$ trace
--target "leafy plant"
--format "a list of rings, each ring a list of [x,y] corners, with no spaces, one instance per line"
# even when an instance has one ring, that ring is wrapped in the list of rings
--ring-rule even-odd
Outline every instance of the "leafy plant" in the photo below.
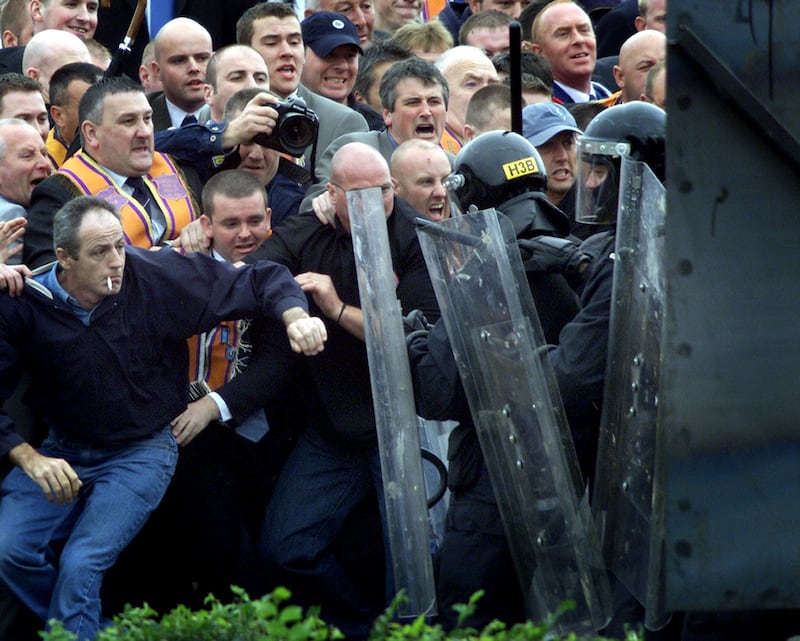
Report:
[[[314,609],[304,616],[301,607],[285,603],[290,597],[290,592],[284,588],[279,588],[257,600],[251,600],[242,588],[231,587],[237,598],[232,602],[224,604],[211,594],[205,600],[206,609],[193,611],[185,606],[179,606],[159,619],[157,613],[146,604],[141,607],[126,607],[122,613],[114,617],[114,625],[101,630],[96,637],[96,641],[265,641],[335,641],[344,639],[344,635],[337,629],[323,622]],[[39,633],[44,641],[74,641],[76,636],[64,630],[60,622],[51,619],[49,632]]]
[[[339,641],[345,639],[341,631],[318,618],[319,609],[312,609],[304,615],[301,607],[287,603],[291,595],[285,588],[279,588],[257,600],[252,600],[242,588],[231,587],[237,598],[231,603],[222,603],[211,594],[205,600],[206,609],[193,611],[184,606],[179,606],[159,619],[157,614],[150,606],[128,607],[114,618],[114,624],[98,632],[96,641]],[[409,623],[396,620],[397,608],[405,597],[401,593],[375,622],[368,641],[580,641],[575,635],[560,638],[554,631],[555,622],[562,613],[573,606],[568,603],[544,622],[536,623],[529,621],[508,627],[504,622],[494,621],[481,630],[463,627],[465,622],[474,612],[483,593],[479,591],[473,595],[467,604],[455,606],[459,616],[456,630],[445,632],[440,625],[427,623],[423,614]],[[64,629],[60,622],[51,620],[49,631],[39,633],[43,641],[74,641],[77,637]],[[640,635],[630,631],[624,641],[641,641]]]

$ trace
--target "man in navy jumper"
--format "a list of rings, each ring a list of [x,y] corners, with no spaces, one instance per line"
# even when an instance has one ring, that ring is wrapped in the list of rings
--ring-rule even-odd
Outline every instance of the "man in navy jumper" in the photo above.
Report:
[[[82,641],[94,638],[101,624],[100,587],[105,574],[160,501],[174,471],[178,448],[169,422],[186,408],[187,338],[230,318],[267,316],[283,320],[292,349],[311,355],[320,352],[327,333],[320,320],[308,317],[306,297],[285,268],[269,262],[240,269],[199,254],[188,257],[166,250],[155,252],[127,246],[117,212],[109,203],[91,196],[72,200],[55,215],[53,236],[58,262],[21,286],[20,272],[0,272],[0,287],[18,296],[0,295],[0,401],[13,392],[23,363],[32,371],[31,390],[50,430],[38,451],[16,434],[11,417],[0,411],[0,453],[16,466],[2,483],[0,507],[0,578],[41,620],[58,619]],[[58,560],[53,553],[54,544],[63,544]]]

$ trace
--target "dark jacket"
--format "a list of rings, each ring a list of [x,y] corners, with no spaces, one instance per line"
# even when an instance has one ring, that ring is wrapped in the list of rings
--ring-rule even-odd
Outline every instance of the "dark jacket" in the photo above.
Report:
[[[338,326],[335,322],[327,320],[328,340],[324,352],[310,360],[309,364],[322,402],[318,428],[352,443],[372,447],[377,443],[371,388],[365,343]],[[352,238],[337,222],[335,227],[321,224],[312,212],[304,212],[290,218],[274,231],[270,239],[248,260],[267,259],[286,265],[293,274],[311,271],[329,275],[342,302],[361,308]],[[397,284],[396,291],[404,313],[421,308],[430,319],[438,319],[438,307],[415,231],[413,219],[416,215],[405,202],[396,198],[394,211],[387,221],[390,249]],[[312,314],[322,315],[311,301]]]
[[[453,38],[453,42],[456,47],[459,43],[459,29],[472,14],[467,2],[457,2],[449,1],[444,7],[436,17],[448,30]]]
[[[104,298],[94,310],[88,327],[59,299],[48,296],[45,288],[27,285],[21,297],[0,296],[0,401],[4,401],[14,391],[22,364],[33,372],[31,391],[35,405],[42,409],[46,423],[69,437],[101,447],[121,445],[161,429],[186,408],[188,357],[185,340],[196,333],[207,331],[226,319],[259,316],[278,317],[290,307],[307,307],[305,296],[284,267],[266,261],[251,269],[242,270],[197,253],[188,257],[166,250],[155,252],[128,246],[121,292]],[[0,411],[0,456],[22,442],[9,416]]]

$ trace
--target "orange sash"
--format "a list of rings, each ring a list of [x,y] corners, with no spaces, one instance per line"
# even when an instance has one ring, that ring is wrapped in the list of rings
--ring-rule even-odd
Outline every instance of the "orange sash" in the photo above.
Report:
[[[154,239],[150,217],[147,210],[117,185],[109,174],[84,152],[80,151],[64,163],[58,171],[68,177],[84,194],[97,196],[111,203],[119,210],[126,242],[144,248],[152,247],[159,239]],[[153,164],[143,180],[154,202],[165,215],[167,227],[162,240],[172,240],[179,236],[181,229],[196,218],[197,209],[190,192],[172,162],[166,155],[155,151]]]
[[[463,145],[461,141],[445,126],[440,141],[440,146],[447,152],[453,155],[457,155]]]
[[[435,18],[442,10],[445,7],[447,0],[425,0],[422,6],[422,10],[423,20],[426,22]]]
[[[218,389],[236,374],[240,364],[239,357],[240,342],[242,330],[241,323],[236,321],[228,321],[220,324],[211,331],[191,337],[188,341],[189,351],[189,381],[204,381],[212,391]]]
[[[49,130],[46,142],[48,157],[54,170],[57,170],[64,163],[68,149],[65,145],[55,134],[55,126]]]

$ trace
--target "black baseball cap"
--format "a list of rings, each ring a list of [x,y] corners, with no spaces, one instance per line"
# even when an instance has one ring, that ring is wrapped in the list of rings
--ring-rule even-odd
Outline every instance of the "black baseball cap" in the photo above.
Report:
[[[359,52],[363,54],[360,44],[360,40],[355,25],[345,16],[339,13],[327,11],[321,11],[313,13],[301,22],[302,37],[305,46],[310,48],[320,57],[326,57],[338,46],[347,44],[355,46]]]

